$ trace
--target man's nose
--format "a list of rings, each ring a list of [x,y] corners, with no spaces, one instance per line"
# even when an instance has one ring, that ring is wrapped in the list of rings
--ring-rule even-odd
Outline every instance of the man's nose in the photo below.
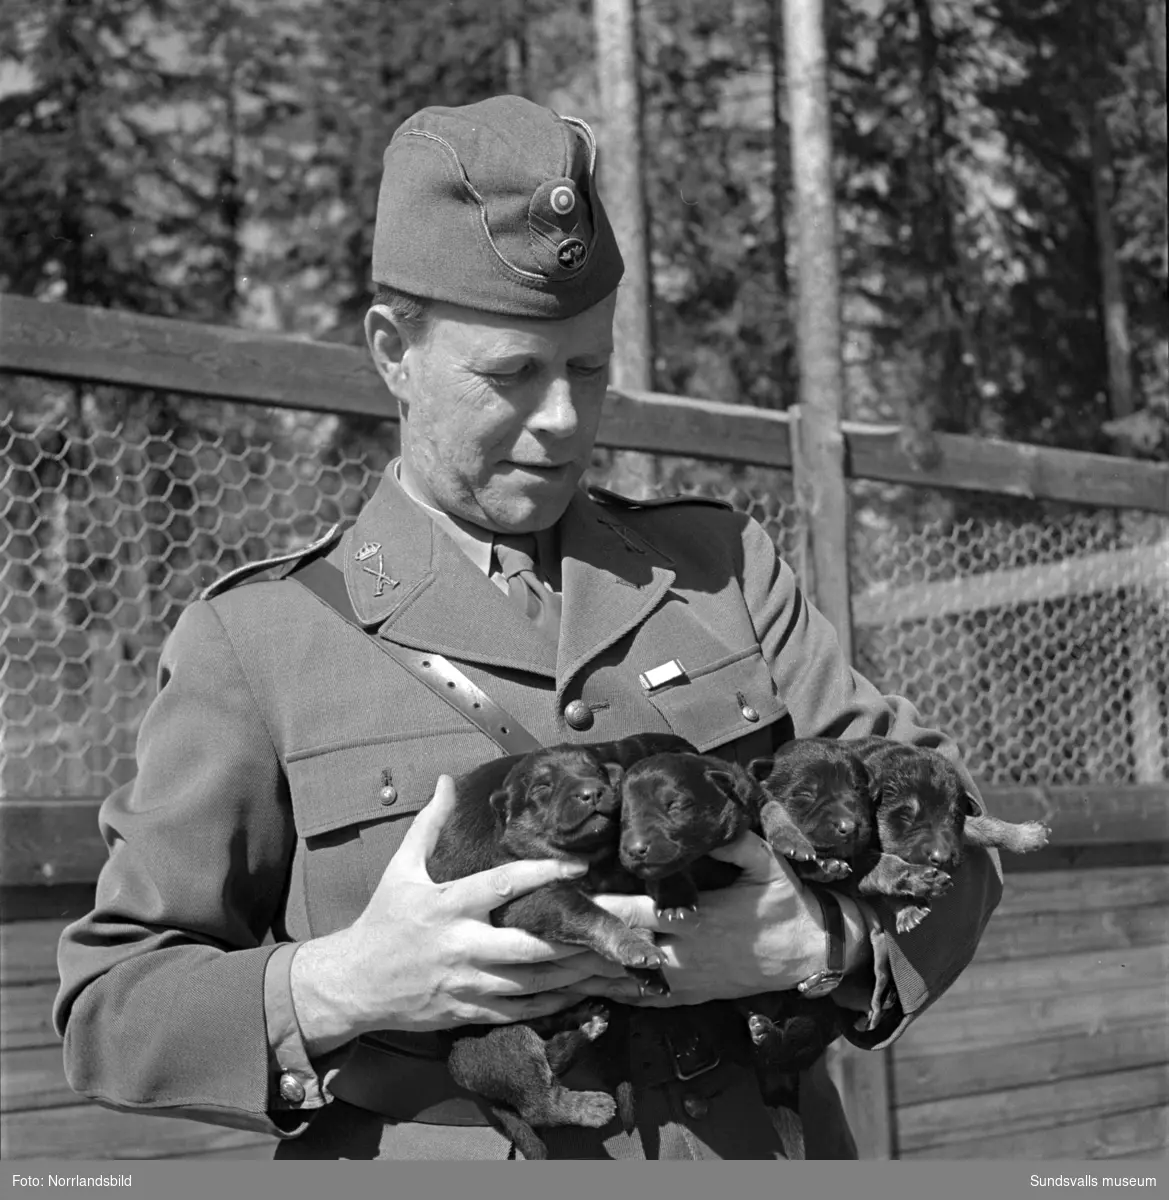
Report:
[[[538,406],[528,423],[529,428],[560,438],[567,438],[576,433],[579,423],[579,419],[570,384],[565,377],[559,376],[550,380]]]

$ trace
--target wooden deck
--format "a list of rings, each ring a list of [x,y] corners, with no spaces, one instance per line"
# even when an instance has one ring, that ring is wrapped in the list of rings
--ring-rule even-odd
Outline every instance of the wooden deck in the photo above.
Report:
[[[0,925],[0,1158],[14,1160],[42,1158],[96,1160],[159,1158],[271,1158],[275,1140],[267,1136],[180,1119],[117,1112],[81,1098],[71,1091],[64,1075],[60,1040],[51,1027],[51,1006],[57,989],[56,946],[61,932],[78,907],[80,889],[44,889],[69,892],[70,916],[9,920],[22,909],[24,897],[5,895],[3,902],[4,923]]]

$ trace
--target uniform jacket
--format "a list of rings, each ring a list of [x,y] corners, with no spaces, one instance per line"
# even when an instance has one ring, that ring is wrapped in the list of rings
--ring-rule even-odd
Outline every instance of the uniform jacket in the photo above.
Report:
[[[110,856],[98,882],[95,911],[65,930],[58,950],[61,985],[55,1011],[71,1087],[109,1106],[189,1117],[297,1138],[329,1102],[329,1072],[344,1068],[344,1049],[331,1062],[308,1064],[287,996],[287,973],[294,943],[347,926],[361,913],[415,813],[430,799],[439,773],[457,775],[503,751],[292,579],[241,585],[187,607],[166,645],[159,669],[159,693],[139,729],[137,778],[105,801],[99,818]],[[778,737],[881,735],[957,753],[904,699],[882,695],[847,665],[829,622],[806,602],[764,528],[745,515],[705,502],[642,506],[576,495],[559,526],[564,617],[558,650],[534,643],[525,618],[388,475],[329,557],[345,574],[354,609],[375,637],[445,655],[543,743],[607,741],[643,731],[674,732],[704,750],[734,753],[737,740],[769,729]],[[929,919],[910,935],[886,934],[896,1003],[874,1032],[848,1035],[861,1046],[886,1046],[950,984],[969,961],[1002,889],[997,857],[972,850]],[[483,1156],[485,1130],[430,1127],[449,1157]],[[641,689],[638,674],[676,657],[686,670],[683,681],[651,694]],[[577,699],[590,707],[592,727],[574,730],[563,714]],[[384,580],[355,554],[367,542],[381,546]],[[823,1121],[843,1121],[833,1094]],[[382,1157],[413,1155],[408,1145]]]

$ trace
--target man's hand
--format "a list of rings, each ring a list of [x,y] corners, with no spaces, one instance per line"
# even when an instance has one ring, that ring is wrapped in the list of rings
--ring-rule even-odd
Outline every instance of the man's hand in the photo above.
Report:
[[[443,775],[431,802],[418,813],[362,915],[350,927],[300,945],[294,956],[290,975],[294,1005],[308,1053],[314,1058],[370,1029],[426,1031],[473,1023],[505,1023],[544,1015],[573,1004],[573,996],[563,991],[584,980],[622,975],[621,968],[577,947],[555,946],[517,929],[497,928],[490,924],[490,911],[507,901],[550,882],[583,874],[586,866],[551,860],[518,861],[452,882],[434,884],[425,865],[454,806],[453,780]],[[638,991],[631,981],[615,991],[628,999]]]
[[[825,937],[823,917],[817,898],[803,887],[785,860],[776,857],[766,842],[750,831],[733,844],[711,855],[742,867],[742,875],[729,888],[701,893],[698,914],[673,921],[655,916],[652,900],[645,896],[598,896],[598,904],[634,925],[655,930],[666,957],[664,969],[672,991],[668,998],[647,998],[641,1003],[659,1005],[692,1004],[790,988],[825,966]],[[858,931],[847,966],[855,966],[863,952],[863,932]],[[584,986],[601,995],[607,994],[605,980]]]

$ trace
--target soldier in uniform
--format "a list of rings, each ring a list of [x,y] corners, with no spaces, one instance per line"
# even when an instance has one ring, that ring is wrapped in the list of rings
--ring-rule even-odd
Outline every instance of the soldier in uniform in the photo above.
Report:
[[[534,1017],[597,994],[632,1006],[638,1128],[544,1130],[552,1158],[780,1158],[794,1154],[748,1071],[710,1046],[685,1051],[660,1034],[657,1008],[803,986],[852,1010],[854,1045],[887,1047],[966,967],[1002,888],[996,857],[973,850],[921,928],[899,936],[879,908],[818,898],[753,834],[720,854],[744,868],[737,884],[704,897],[700,921],[660,923],[647,897],[604,897],[606,908],[661,935],[672,996],[643,998],[634,982],[595,955],[490,925],[492,908],[569,870],[557,862],[521,862],[439,887],[428,879],[425,860],[452,805],[451,779],[527,737],[531,744],[604,742],[644,731],[674,732],[704,751],[745,761],[793,736],[882,736],[958,752],[901,698],[883,695],[848,666],[829,622],[808,603],[761,525],[717,502],[640,503],[579,486],[601,418],[622,260],[595,186],[596,146],[588,126],[513,96],[464,107],[425,109],[402,124],[386,150],[371,268],[379,288],[365,322],[372,359],[401,410],[402,451],[351,527],[279,565],[281,578],[251,581],[247,570],[222,580],[183,613],[161,657],[158,694],[140,727],[137,779],[108,798],[99,817],[109,851],[92,912],[62,934],[56,1019],[72,1088],[102,1104],[271,1132],[280,1158],[507,1158],[515,1151],[437,1059],[435,1029]],[[856,1156],[840,1103],[822,1062],[801,1077],[799,1105],[807,1157]]]

